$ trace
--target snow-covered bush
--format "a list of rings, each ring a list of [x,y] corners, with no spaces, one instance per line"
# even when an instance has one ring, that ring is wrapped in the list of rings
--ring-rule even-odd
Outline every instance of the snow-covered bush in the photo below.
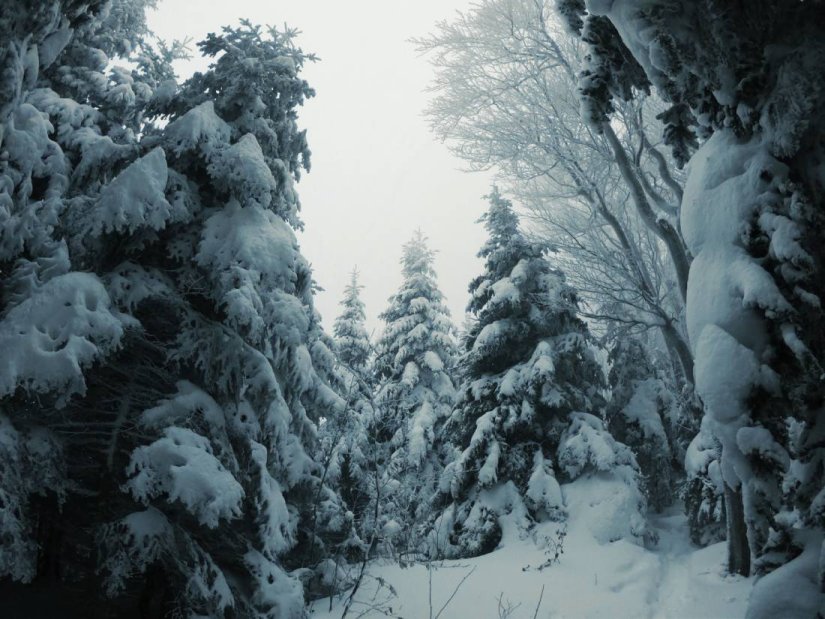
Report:
[[[720,468],[721,445],[704,426],[690,444],[685,457],[685,469],[686,477],[682,495],[690,529],[691,542],[703,546],[725,539],[726,515],[724,501],[724,485]]]
[[[622,338],[617,341],[609,355],[611,366],[608,378],[611,389],[611,397],[607,407],[607,426],[613,436],[632,449],[641,472],[644,491],[651,508],[659,512],[671,504],[676,497],[675,487],[678,470],[674,468],[674,456],[671,446],[678,420],[673,418],[676,406],[672,395],[665,384],[658,376],[641,342],[630,338]]]
[[[647,501],[641,490],[641,483],[638,466],[630,448],[614,439],[606,430],[600,419],[588,413],[571,413],[569,426],[561,438],[557,453],[558,465],[570,480],[594,478],[582,487],[587,489],[583,494],[580,488],[577,496],[591,495],[591,501],[598,504],[597,515],[590,518],[591,532],[599,542],[605,543],[625,538],[634,540],[638,543],[655,543],[655,534],[649,531],[646,519]]]

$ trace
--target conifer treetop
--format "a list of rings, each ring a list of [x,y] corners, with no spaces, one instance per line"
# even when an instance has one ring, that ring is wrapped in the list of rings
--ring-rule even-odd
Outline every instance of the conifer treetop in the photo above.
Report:
[[[356,266],[351,273],[350,281],[345,288],[343,298],[340,302],[342,310],[335,321],[333,329],[338,355],[341,362],[353,371],[362,372],[366,370],[369,360],[371,348],[368,333],[365,326],[366,317],[365,306],[360,297],[360,292],[365,287],[358,282],[359,273]]]
[[[450,313],[444,302],[444,297],[438,286],[434,265],[435,251],[428,247],[427,238],[419,228],[410,241],[405,243],[401,260],[403,281],[397,293],[390,297],[390,305],[379,317],[387,323],[379,342],[379,374],[385,377],[392,375],[400,376],[407,362],[428,351],[440,358],[441,366],[450,367],[456,352],[454,337],[455,328],[450,319]]]

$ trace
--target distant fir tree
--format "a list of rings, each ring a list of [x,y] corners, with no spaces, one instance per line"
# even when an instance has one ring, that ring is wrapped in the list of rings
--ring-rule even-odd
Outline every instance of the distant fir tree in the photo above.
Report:
[[[710,423],[703,421],[701,428],[689,445],[684,459],[686,478],[682,488],[681,497],[684,502],[691,541],[698,546],[706,546],[726,539],[727,512],[724,497],[725,488],[721,467],[722,445],[709,429]]]
[[[615,438],[630,447],[634,453],[642,475],[644,492],[652,509],[659,511],[672,504],[676,496],[676,482],[680,466],[675,462],[671,442],[674,437],[674,427],[675,417],[678,412],[677,403],[664,382],[657,376],[657,372],[643,344],[632,336],[618,337],[608,357],[611,367],[608,375],[611,397],[606,410],[607,427]]]
[[[369,335],[366,329],[366,317],[365,306],[360,297],[360,291],[364,289],[358,280],[358,269],[353,269],[349,284],[345,287],[344,296],[340,304],[342,308],[341,314],[336,318],[333,330],[337,354],[340,362],[366,380],[369,375],[369,368],[371,353],[371,345]]]
[[[4,274],[0,315],[0,501],[11,508],[0,510],[0,576],[52,589],[65,610],[91,616],[118,614],[169,615],[303,617],[305,593],[299,575],[310,588],[331,540],[346,535],[347,525],[338,497],[323,484],[317,458],[316,422],[344,405],[334,386],[334,357],[313,306],[311,271],[296,242],[298,201],[293,184],[310,160],[304,133],[297,128],[295,108],[313,92],[298,73],[308,57],[293,45],[291,32],[263,32],[247,23],[200,42],[201,52],[215,59],[208,70],[177,86],[169,62],[174,53],[149,47],[144,12],[150,2],[60,3],[45,0],[0,18],[0,32],[14,47],[3,59],[0,131],[4,137],[0,171],[0,268]]]
[[[375,368],[378,385],[376,401],[379,410],[374,431],[375,437],[384,448],[385,476],[387,482],[386,520],[402,525],[420,521],[440,470],[441,460],[434,443],[439,428],[450,414],[455,399],[455,391],[451,374],[456,356],[455,329],[437,284],[434,263],[435,252],[428,247],[424,236],[420,230],[403,246],[402,267],[403,281],[398,291],[389,300],[390,306],[379,316],[387,324],[378,342]]]
[[[512,205],[495,187],[489,197],[489,209],[481,219],[490,235],[478,255],[485,260],[485,271],[470,284],[471,300],[467,309],[475,318],[466,335],[460,364],[462,381],[459,401],[445,428],[443,435],[454,442],[458,454],[443,473],[435,503],[441,513],[433,527],[436,553],[455,556],[473,556],[492,551],[501,539],[500,518],[509,512],[524,521],[565,518],[565,510],[557,476],[574,478],[590,470],[627,466],[631,478],[636,474],[632,453],[609,436],[598,418],[603,408],[604,375],[589,346],[588,328],[577,316],[577,296],[546,258],[546,248],[528,240],[522,233]],[[604,446],[600,456],[587,450],[598,445]]]
[[[365,549],[361,538],[370,536],[375,526],[374,510],[370,510],[378,464],[374,444],[368,435],[375,416],[373,397],[372,356],[372,345],[365,326],[366,318],[365,306],[360,296],[363,286],[358,283],[358,269],[353,269],[349,283],[345,288],[341,312],[334,322],[334,348],[337,355],[336,375],[346,406],[323,424],[320,435],[324,453],[328,453],[328,477],[351,514],[353,526],[352,534],[345,542],[347,556],[359,555]]]

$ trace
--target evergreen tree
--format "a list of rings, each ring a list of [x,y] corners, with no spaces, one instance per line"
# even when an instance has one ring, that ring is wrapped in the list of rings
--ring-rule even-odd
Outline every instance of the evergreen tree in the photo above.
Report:
[[[176,334],[169,353],[187,387],[178,382],[178,394],[152,410],[151,425],[163,437],[132,452],[127,486],[134,498],[167,515],[182,535],[201,537],[203,530],[174,521],[164,500],[175,501],[178,486],[169,478],[165,441],[184,428],[202,433],[190,439],[207,452],[212,451],[240,487],[238,500],[228,511],[200,524],[216,529],[222,515],[234,536],[222,536],[202,548],[217,573],[247,574],[244,589],[231,589],[233,606],[245,613],[289,617],[303,614],[302,586],[285,572],[284,567],[310,567],[326,553],[321,533],[333,517],[344,528],[336,497],[321,484],[319,467],[314,460],[316,422],[344,405],[328,383],[335,362],[313,308],[311,271],[299,251],[292,228],[301,226],[297,214],[299,203],[292,183],[309,160],[304,132],[297,130],[295,108],[313,92],[297,74],[307,57],[292,44],[291,32],[262,32],[248,23],[209,37],[199,45],[204,54],[217,58],[205,74],[195,74],[170,101],[171,123],[152,138],[169,154],[178,201],[191,207],[190,215],[141,256],[141,270],[129,276],[132,290],[164,268],[173,272],[162,295],[177,302]],[[216,402],[226,421],[202,424],[202,407],[179,404],[191,386]],[[211,487],[205,495],[227,496],[227,492]]]
[[[363,549],[360,539],[373,531],[375,524],[368,517],[377,465],[375,449],[368,435],[368,429],[372,424],[375,415],[372,388],[371,359],[372,347],[365,325],[366,318],[365,307],[360,295],[363,286],[358,283],[358,270],[354,269],[341,301],[342,311],[334,322],[335,349],[337,356],[336,375],[347,406],[322,426],[321,437],[325,452],[329,453],[329,478],[352,516],[352,521],[358,532],[346,540],[346,552],[350,555]]]
[[[691,540],[695,545],[704,546],[724,540],[726,536],[726,512],[724,500],[724,483],[720,467],[721,455],[721,445],[708,428],[708,423],[704,424],[689,445],[684,459],[686,476],[682,492]]]
[[[521,232],[512,204],[494,188],[489,197],[489,211],[481,218],[490,236],[478,254],[485,260],[485,272],[470,283],[471,300],[468,309],[475,317],[463,342],[461,397],[443,432],[457,447],[457,455],[442,474],[436,504],[444,510],[434,525],[436,552],[464,556],[482,554],[494,549],[502,536],[500,518],[510,511],[525,525],[533,519],[563,519],[565,510],[557,476],[574,478],[590,470],[626,466],[635,476],[635,464],[629,450],[611,439],[597,418],[603,407],[604,376],[590,349],[587,326],[578,318],[576,294],[547,260],[545,248],[528,240]],[[595,458],[588,450],[588,446],[602,445],[605,453]]]
[[[0,441],[0,536],[5,540],[0,549],[0,576],[55,587],[74,581],[83,583],[67,589],[61,603],[93,609],[88,597],[71,593],[84,585],[96,594],[95,535],[110,494],[120,494],[112,474],[118,436],[132,432],[130,425],[107,423],[121,412],[96,389],[93,372],[105,379],[110,360],[124,357],[138,322],[115,307],[104,272],[95,271],[71,250],[80,242],[71,226],[84,212],[112,205],[107,189],[118,168],[138,155],[137,132],[142,126],[141,106],[152,96],[159,81],[171,74],[170,56],[149,49],[143,2],[88,3],[41,1],[6,5],[0,17],[0,37],[4,42],[0,71],[0,252]],[[141,198],[154,197],[160,180],[152,179]],[[133,70],[118,66],[124,60],[134,60],[145,52],[145,62],[135,62]],[[136,208],[147,206],[142,198]]]
[[[353,269],[350,282],[345,288],[344,297],[341,302],[342,312],[336,319],[334,325],[334,335],[338,357],[342,363],[363,378],[367,379],[371,353],[371,346],[365,324],[366,318],[365,307],[360,298],[360,292],[364,287],[358,283],[358,269]]]
[[[383,458],[387,483],[386,520],[395,520],[402,525],[421,521],[441,466],[441,460],[434,442],[439,428],[450,413],[456,395],[451,374],[456,353],[455,330],[437,284],[433,261],[436,253],[428,247],[424,236],[420,230],[403,246],[402,267],[403,281],[398,291],[389,300],[390,306],[379,316],[387,324],[377,344],[376,375],[379,382],[376,400],[379,410],[373,431],[377,441],[385,448]]]
[[[613,436],[633,450],[643,478],[643,488],[649,504],[655,511],[660,511],[674,502],[678,469],[673,465],[675,460],[671,444],[675,438],[675,416],[678,412],[677,404],[664,383],[656,374],[656,370],[642,343],[635,338],[623,337],[618,339],[609,354],[610,369],[608,379],[611,390],[611,397],[606,410],[607,426]]]
[[[104,608],[130,614],[136,602],[145,616],[185,615],[303,617],[304,591],[292,568],[319,566],[332,540],[347,534],[348,524],[337,496],[321,482],[315,423],[343,407],[334,374],[335,359],[313,306],[311,272],[292,231],[300,225],[294,181],[310,161],[304,133],[297,128],[295,108],[313,92],[297,74],[308,57],[292,44],[292,32],[262,32],[246,23],[202,41],[200,51],[216,59],[208,70],[176,88],[169,63],[175,51],[148,47],[144,13],[147,2],[122,0],[109,5],[41,2],[25,18],[1,16],[0,27],[17,45],[4,59],[2,116],[3,156],[0,165],[0,267],[4,274],[0,323],[1,532],[0,573],[24,582],[35,579],[66,591],[60,602],[91,617]],[[116,60],[135,53],[132,69],[117,67]],[[314,570],[296,572],[312,587]],[[100,586],[114,599],[101,605]],[[168,116],[168,125],[152,124],[158,116]]]

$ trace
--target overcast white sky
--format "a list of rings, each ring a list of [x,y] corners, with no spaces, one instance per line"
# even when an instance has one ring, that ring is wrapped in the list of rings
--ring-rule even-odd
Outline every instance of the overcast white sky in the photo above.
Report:
[[[307,66],[303,74],[318,93],[299,113],[312,151],[312,171],[298,183],[306,230],[298,236],[305,256],[312,262],[317,282],[326,290],[318,295],[317,304],[329,331],[339,311],[338,304],[353,265],[360,269],[370,329],[381,330],[377,316],[400,283],[400,248],[420,226],[438,253],[436,263],[440,284],[457,325],[461,324],[467,297],[467,284],[481,269],[475,254],[484,238],[482,227],[474,222],[486,207],[482,196],[489,190],[490,176],[461,172],[462,164],[432,135],[422,114],[429,96],[425,91],[433,70],[408,41],[410,37],[427,35],[435,23],[469,7],[470,0],[218,0],[160,0],[158,10],[151,14],[150,25],[164,39],[191,37],[195,41],[245,17],[262,24],[287,25],[301,29],[299,43],[304,50],[317,53],[321,61]]]

